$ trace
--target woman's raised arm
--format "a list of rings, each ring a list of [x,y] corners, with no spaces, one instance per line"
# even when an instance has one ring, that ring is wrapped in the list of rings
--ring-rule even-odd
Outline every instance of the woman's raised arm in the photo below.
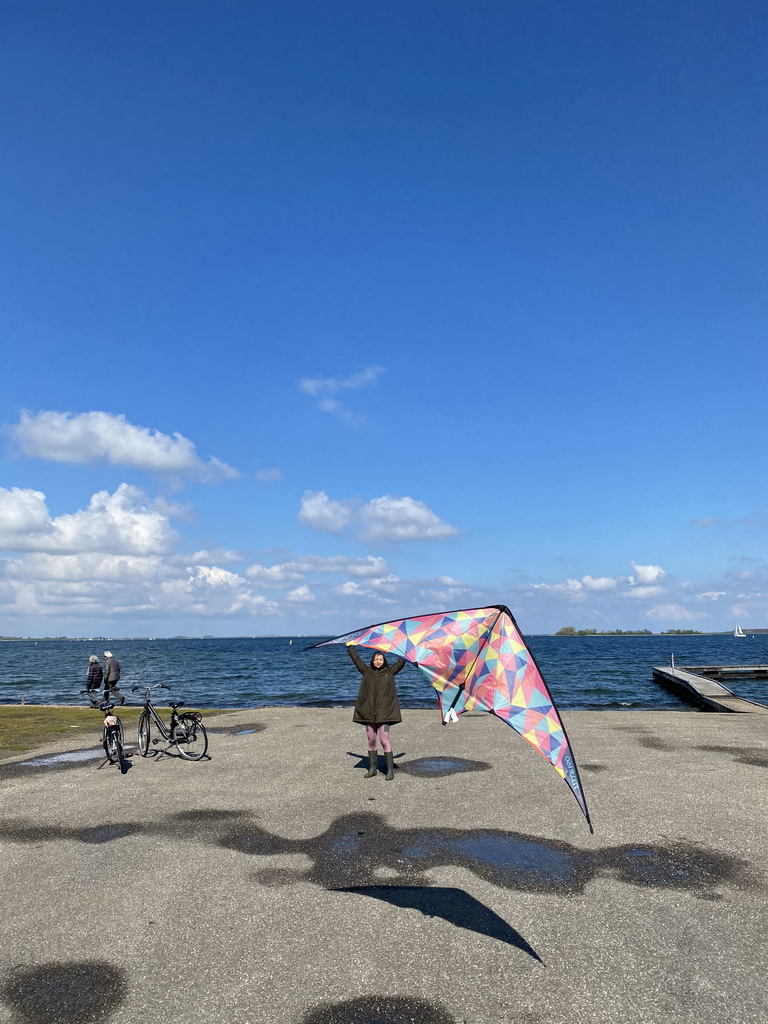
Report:
[[[356,650],[353,644],[351,642],[347,644],[347,650],[352,660],[360,673],[364,673],[366,671],[366,667]]]

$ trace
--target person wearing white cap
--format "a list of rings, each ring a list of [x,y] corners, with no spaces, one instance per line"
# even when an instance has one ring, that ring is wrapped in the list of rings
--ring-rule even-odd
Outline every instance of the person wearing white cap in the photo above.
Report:
[[[104,670],[104,693],[105,699],[112,699],[118,695],[116,693],[110,696],[110,690],[117,690],[117,684],[119,683],[121,671],[119,663],[111,651],[104,651],[104,657],[105,661]],[[120,695],[120,704],[124,704],[125,700],[124,696]]]

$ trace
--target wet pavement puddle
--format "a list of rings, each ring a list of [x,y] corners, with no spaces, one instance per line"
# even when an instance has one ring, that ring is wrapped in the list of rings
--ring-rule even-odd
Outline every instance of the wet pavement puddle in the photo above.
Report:
[[[10,977],[0,988],[0,999],[13,1013],[13,1021],[22,1024],[83,1024],[95,1021],[106,1023],[122,1004],[128,991],[127,974],[124,969],[99,961],[53,962],[13,970]]]
[[[433,756],[400,763],[397,767],[406,774],[421,777],[442,777],[459,773],[490,770],[492,766],[484,762],[449,756]]]
[[[43,767],[72,764],[99,758],[104,758],[104,751],[101,747],[88,750],[81,750],[64,753],[48,755],[30,760],[16,763],[18,767]]]
[[[412,1024],[417,1021],[421,1024],[457,1024],[456,1018],[440,1005],[418,998],[376,995],[355,998],[335,1003],[323,1003],[307,1012],[302,1018],[300,1024]]]
[[[381,888],[384,874],[389,886],[433,886],[432,871],[447,867],[460,868],[501,888],[563,896],[581,893],[593,881],[603,877],[644,888],[685,890],[698,899],[722,900],[722,887],[732,886],[742,890],[762,890],[766,879],[743,857],[694,843],[666,841],[655,844],[632,843],[584,849],[564,842],[494,828],[466,829],[445,827],[399,828],[391,825],[380,813],[364,812],[339,816],[319,836],[292,839],[267,830],[251,812],[209,808],[190,809],[148,823],[112,822],[96,827],[78,829],[21,819],[0,821],[0,840],[21,843],[73,840],[90,844],[118,841],[134,832],[173,839],[183,832],[186,841],[218,846],[256,859],[251,879],[256,885],[273,886],[309,882],[329,890],[369,887]],[[262,858],[302,855],[304,867],[276,872]]]

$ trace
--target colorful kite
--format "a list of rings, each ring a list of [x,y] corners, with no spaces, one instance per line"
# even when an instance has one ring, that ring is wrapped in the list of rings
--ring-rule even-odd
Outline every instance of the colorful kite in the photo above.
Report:
[[[453,721],[465,711],[477,710],[486,711],[502,719],[541,753],[567,782],[593,831],[577,768],[562,721],[533,655],[526,646],[512,614],[505,605],[459,610],[395,620],[366,627],[311,646],[353,643],[404,658],[416,664],[429,678],[438,695],[443,722]]]

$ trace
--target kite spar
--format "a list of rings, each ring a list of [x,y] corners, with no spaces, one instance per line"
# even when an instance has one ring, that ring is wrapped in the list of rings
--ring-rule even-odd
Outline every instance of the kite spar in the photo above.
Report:
[[[427,675],[438,694],[443,722],[453,720],[465,711],[476,710],[486,711],[503,720],[541,753],[565,780],[576,798],[592,833],[592,826],[573,753],[558,711],[532,653],[527,647],[510,610],[504,604],[480,608],[457,610],[378,623],[313,645],[306,650],[329,645],[352,643],[401,657],[417,665]]]

